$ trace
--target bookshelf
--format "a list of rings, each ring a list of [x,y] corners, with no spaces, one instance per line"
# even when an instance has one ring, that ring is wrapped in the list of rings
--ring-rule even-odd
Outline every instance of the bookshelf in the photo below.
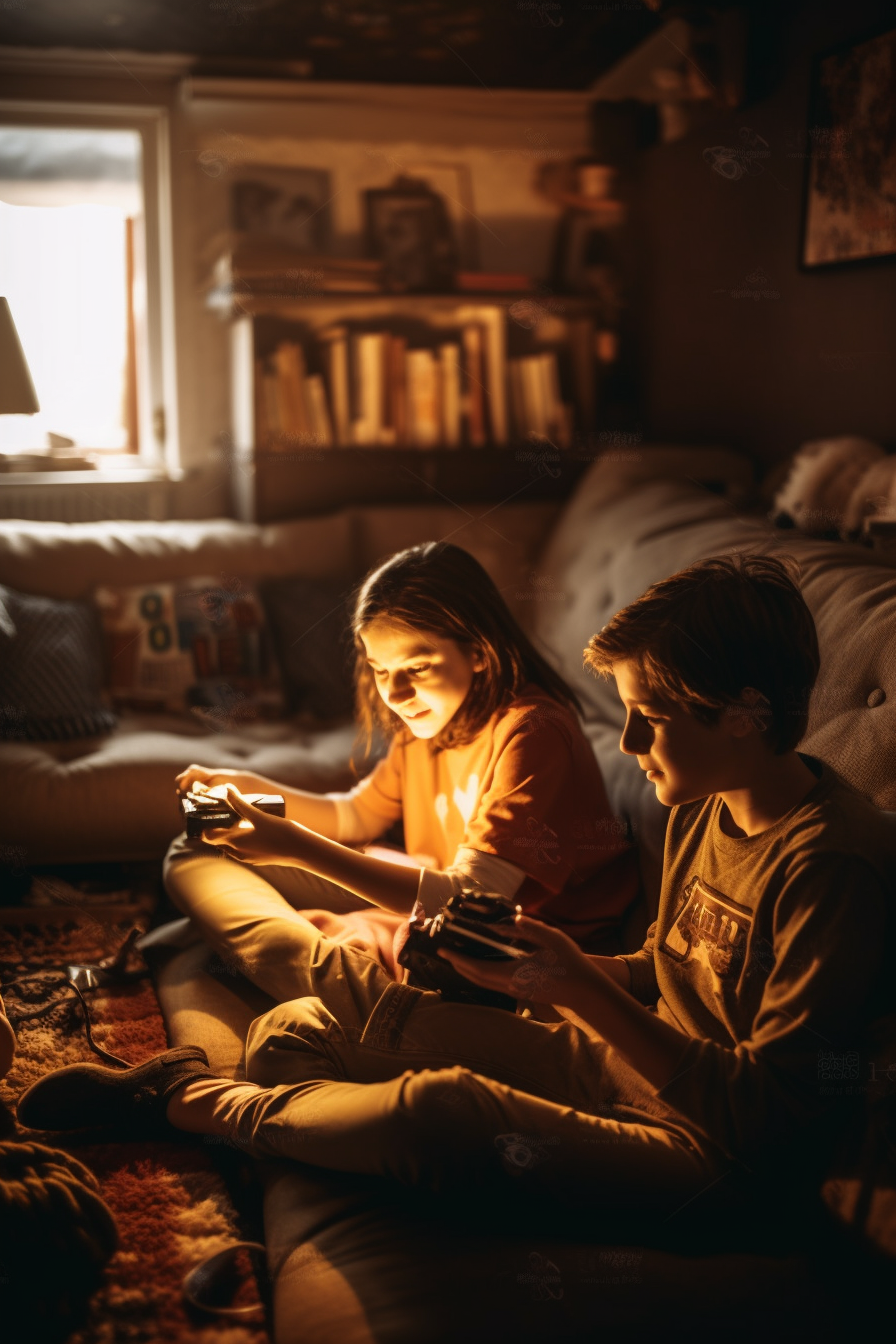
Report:
[[[530,292],[416,294],[328,292],[299,295],[242,293],[230,299],[218,289],[212,303],[230,325],[233,434],[229,452],[234,511],[240,519],[264,522],[351,505],[449,500],[458,503],[564,498],[595,455],[601,385],[612,371],[615,348],[598,300],[578,295],[544,296]]]

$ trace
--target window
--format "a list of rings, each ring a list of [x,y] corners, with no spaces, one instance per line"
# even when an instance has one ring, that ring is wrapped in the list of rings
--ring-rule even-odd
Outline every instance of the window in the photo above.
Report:
[[[42,409],[34,416],[0,416],[0,453],[48,450],[52,435],[97,458],[99,464],[156,466],[177,461],[164,431],[173,423],[173,347],[170,294],[170,233],[161,205],[167,198],[164,113],[156,109],[126,109],[125,114],[29,115],[23,108],[0,118],[0,291],[8,300]]]

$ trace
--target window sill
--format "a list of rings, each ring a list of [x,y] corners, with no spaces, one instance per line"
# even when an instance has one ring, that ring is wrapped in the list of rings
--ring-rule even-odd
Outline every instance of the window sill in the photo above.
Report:
[[[6,471],[0,470],[0,490],[5,485],[36,487],[81,486],[93,486],[109,484],[163,483],[167,484],[179,482],[184,478],[185,472],[133,467],[129,468],[82,470],[51,470],[32,472]]]

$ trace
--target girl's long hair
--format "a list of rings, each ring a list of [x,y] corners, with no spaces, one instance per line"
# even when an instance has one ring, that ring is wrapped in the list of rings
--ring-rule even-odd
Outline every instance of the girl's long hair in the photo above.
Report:
[[[474,557],[458,546],[444,542],[427,542],[397,553],[366,577],[356,595],[352,623],[355,652],[356,711],[369,742],[377,728],[390,737],[405,726],[380,697],[361,637],[365,628],[376,619],[455,641],[463,650],[480,652],[486,667],[473,675],[472,686],[462,706],[432,743],[438,749],[472,742],[495,712],[510,703],[529,682],[575,712],[581,712],[580,702],[572,689],[538,652],[514,618],[489,575]]]

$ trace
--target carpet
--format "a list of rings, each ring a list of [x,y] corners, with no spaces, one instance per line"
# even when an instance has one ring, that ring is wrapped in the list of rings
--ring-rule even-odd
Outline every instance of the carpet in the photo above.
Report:
[[[18,1049],[11,1071],[0,1083],[0,1104],[6,1137],[49,1144],[75,1155],[99,1180],[99,1192],[117,1219],[120,1243],[74,1332],[68,1335],[69,1344],[154,1344],[157,1340],[194,1344],[266,1344],[269,1338],[257,1282],[246,1273],[232,1305],[254,1308],[249,1318],[222,1318],[201,1312],[185,1303],[180,1289],[184,1277],[197,1263],[239,1240],[258,1240],[258,1229],[237,1211],[222,1174],[222,1164],[235,1159],[207,1142],[186,1136],[169,1141],[103,1142],[28,1131],[14,1126],[15,1100],[31,1083],[51,1069],[79,1061],[102,1062],[87,1044],[81,1006],[72,991],[50,987],[53,972],[69,963],[94,962],[115,953],[135,921],[135,906],[107,906],[73,910],[56,907],[0,910],[0,985],[23,980],[3,992],[7,1013],[17,1031]],[[91,991],[88,996],[94,1039],[103,1048],[135,1065],[167,1048],[165,1029],[151,982],[147,977],[130,984]],[[52,1283],[52,1264],[42,1267]],[[39,982],[23,978],[43,973]],[[131,966],[143,966],[136,953]]]

